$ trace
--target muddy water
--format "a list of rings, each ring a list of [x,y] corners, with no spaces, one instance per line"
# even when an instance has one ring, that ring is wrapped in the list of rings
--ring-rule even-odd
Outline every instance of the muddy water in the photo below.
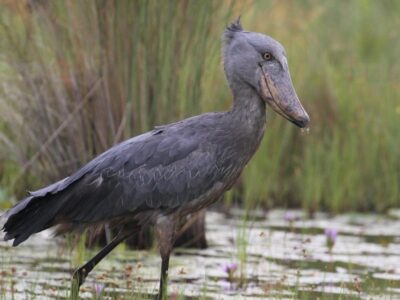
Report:
[[[207,213],[207,237],[210,248],[203,250],[176,249],[171,259],[169,292],[172,299],[198,298],[207,299],[400,299],[400,222],[399,213],[394,211],[391,215],[342,215],[331,218],[323,214],[316,214],[315,218],[309,220],[299,211],[284,211],[276,210],[268,213],[246,215],[241,211],[233,211],[230,217],[214,212]],[[12,248],[6,243],[0,243],[0,299],[63,299],[69,294],[71,272],[81,256],[90,257],[95,253],[76,249],[71,251],[64,240],[50,238],[50,232],[43,232],[16,248]],[[85,299],[146,299],[157,292],[160,261],[156,249],[149,251],[129,251],[122,246],[109,255],[91,274],[81,289],[81,297]]]

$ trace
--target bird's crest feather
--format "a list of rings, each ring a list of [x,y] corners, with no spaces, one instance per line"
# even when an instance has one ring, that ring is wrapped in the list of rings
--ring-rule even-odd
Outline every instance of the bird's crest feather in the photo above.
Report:
[[[235,21],[228,26],[227,29],[228,30],[234,32],[243,31],[243,28],[241,24],[240,19],[241,17],[239,16],[236,21]]]
[[[236,21],[235,21],[228,26],[224,32],[224,36],[227,41],[228,41],[234,37],[236,33],[244,31],[240,21],[240,16],[239,16]]]

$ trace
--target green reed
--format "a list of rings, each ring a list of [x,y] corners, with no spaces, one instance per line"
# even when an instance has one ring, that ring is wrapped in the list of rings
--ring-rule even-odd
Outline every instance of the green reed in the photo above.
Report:
[[[400,91],[397,81],[400,74],[400,65],[395,61],[400,49],[400,43],[395,30],[400,24],[397,1],[367,1],[335,2],[308,1],[260,3],[254,4],[257,8],[253,16],[255,23],[254,28],[266,32],[279,39],[286,47],[293,80],[300,98],[309,112],[312,120],[310,133],[305,135],[284,120],[271,117],[265,141],[244,176],[244,184],[247,200],[254,203],[260,201],[270,206],[302,206],[311,211],[322,209],[334,211],[359,210],[382,210],[399,205],[400,163],[400,148],[398,144],[400,136],[400,108],[399,101]]]

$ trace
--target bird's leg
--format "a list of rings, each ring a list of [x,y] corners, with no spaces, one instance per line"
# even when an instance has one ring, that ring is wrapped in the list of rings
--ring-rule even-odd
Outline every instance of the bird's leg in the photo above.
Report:
[[[162,260],[161,267],[160,282],[159,293],[157,299],[160,300],[167,299],[168,273],[170,253],[171,253],[175,239],[177,226],[178,222],[178,218],[174,217],[171,215],[161,217],[157,220],[156,227],[156,231],[158,236],[161,259]]]
[[[86,277],[99,262],[118,245],[124,240],[128,237],[134,233],[131,232],[128,234],[120,231],[114,239],[108,244],[104,248],[85,264],[76,270],[73,275],[72,286],[72,290],[71,299],[77,299],[79,288],[84,282]]]
[[[170,254],[166,255],[165,253],[165,255],[161,255],[162,262],[161,265],[161,270],[160,279],[159,292],[157,300],[163,300],[163,296],[166,300],[167,299],[168,285],[168,274],[169,262]]]

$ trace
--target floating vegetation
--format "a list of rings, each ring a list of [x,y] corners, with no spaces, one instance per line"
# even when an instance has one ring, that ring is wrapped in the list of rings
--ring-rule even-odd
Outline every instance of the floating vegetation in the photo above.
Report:
[[[203,250],[191,249],[176,249],[171,260],[169,293],[173,299],[189,298],[212,299],[237,299],[238,295],[245,299],[264,298],[319,299],[395,299],[400,297],[400,240],[395,236],[400,230],[400,220],[381,215],[346,214],[331,218],[317,212],[312,220],[300,211],[287,212],[279,210],[270,211],[264,218],[237,210],[232,212],[233,218],[214,212],[207,212],[207,233],[209,248]],[[36,297],[43,299],[61,298],[69,295],[71,275],[74,269],[74,253],[67,248],[62,240],[49,238],[49,231],[35,236],[29,241],[17,248],[3,246],[0,253],[0,299]],[[157,251],[132,251],[120,247],[96,268],[82,287],[80,295],[85,299],[150,299],[158,290],[159,260]],[[92,255],[91,251],[86,250],[85,260]],[[245,263],[240,262],[245,254]],[[247,233],[245,237],[238,231]],[[245,253],[241,244],[245,244]]]

